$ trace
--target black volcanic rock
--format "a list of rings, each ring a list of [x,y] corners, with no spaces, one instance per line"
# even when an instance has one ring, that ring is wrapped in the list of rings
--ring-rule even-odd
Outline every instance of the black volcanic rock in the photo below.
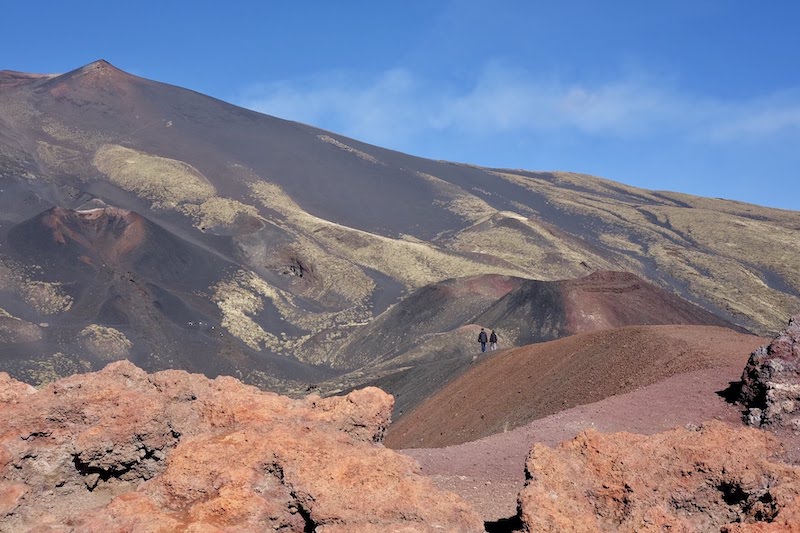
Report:
[[[746,409],[745,420],[752,425],[779,429],[783,428],[800,432],[800,314],[790,318],[787,328],[767,345],[762,346],[752,353],[742,374],[742,388],[738,399]]]

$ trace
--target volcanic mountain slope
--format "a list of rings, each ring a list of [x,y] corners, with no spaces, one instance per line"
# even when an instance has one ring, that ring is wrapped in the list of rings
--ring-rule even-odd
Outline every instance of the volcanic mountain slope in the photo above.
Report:
[[[671,376],[707,368],[723,367],[740,362],[744,356],[763,342],[763,338],[735,332],[727,328],[704,326],[632,326],[576,335],[554,341],[515,348],[488,357],[448,384],[415,409],[407,413],[392,425],[386,439],[386,445],[397,448],[440,447],[474,440],[521,426],[531,421],[577,406],[591,403],[661,381]]]
[[[105,309],[95,316],[75,314],[84,307],[71,291],[81,265],[65,267],[67,260],[41,256],[42,244],[25,245],[19,235],[46,236],[50,230],[30,230],[53,207],[76,211],[107,206],[135,213],[172,235],[175,251],[190,249],[225,267],[191,281],[191,297],[181,285],[186,279],[166,279],[151,284],[185,302],[194,314],[216,319],[226,335],[226,354],[245,380],[267,386],[281,386],[268,381],[272,371],[255,362],[284,360],[299,381],[312,381],[312,367],[343,369],[368,359],[369,346],[349,339],[404,295],[445,279],[489,274],[550,281],[578,277],[599,270],[629,271],[730,321],[758,332],[775,332],[800,303],[800,263],[794,260],[800,247],[800,213],[678,194],[646,191],[585,175],[489,169],[422,159],[375,147],[312,127],[259,114],[187,90],[130,75],[102,60],[63,75],[39,75],[0,71],[0,305],[17,338],[36,338],[40,323],[111,327],[118,319]],[[48,360],[72,361],[74,369],[85,365],[75,348],[53,342],[49,334],[14,351]],[[112,264],[114,275],[150,278],[159,268],[131,258],[132,263]],[[214,368],[221,351],[204,343],[192,350],[193,369]],[[79,243],[56,248],[80,262]],[[140,339],[130,339],[132,353],[151,354]],[[381,357],[388,341],[380,341],[373,354]],[[84,255],[102,268],[103,256]],[[139,359],[145,368],[158,366]]]
[[[242,367],[255,373],[249,377],[255,382],[259,373],[286,381],[329,375],[290,359],[261,355],[242,347],[225,332],[219,311],[201,294],[219,281],[226,271],[235,271],[237,267],[210,251],[179,238],[138,214],[117,208],[99,207],[76,211],[56,207],[11,228],[7,237],[13,258],[40,266],[44,281],[29,283],[26,290],[5,293],[4,306],[23,315],[34,311],[53,316],[40,326],[18,319],[6,311],[4,343],[0,343],[0,352],[7,367],[35,382],[45,381],[63,372],[80,371],[103,366],[111,360],[128,358],[153,370],[177,366],[210,374],[237,374]],[[24,271],[7,268],[6,272],[13,281],[23,281]],[[41,357],[50,346],[61,350],[57,357]],[[216,355],[212,357],[195,357],[197,352]],[[277,313],[272,312],[272,320],[278,321]],[[270,317],[270,313],[262,313],[262,319]]]
[[[319,385],[323,391],[350,389],[365,384],[377,385],[396,397],[395,420],[467,369],[476,359],[479,352],[477,338],[481,326],[498,332],[501,347],[518,346],[614,327],[662,324],[707,325],[731,328],[735,327],[712,314],[631,274],[623,272],[597,272],[579,279],[548,282],[501,276],[481,276],[449,280],[423,288],[409,296],[370,323],[353,332],[341,349],[342,359],[355,367],[354,371]],[[362,353],[364,359],[344,359]]]

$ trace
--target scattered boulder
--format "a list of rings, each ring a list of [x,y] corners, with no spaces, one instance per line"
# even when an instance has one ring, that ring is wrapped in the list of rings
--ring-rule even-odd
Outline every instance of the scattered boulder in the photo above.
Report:
[[[742,385],[739,400],[746,408],[745,419],[748,424],[759,427],[763,426],[778,429],[788,429],[800,432],[800,315],[796,315],[789,322],[788,327],[769,344],[759,348],[751,354],[742,376]]]
[[[173,370],[149,374],[123,360],[92,374],[77,375],[54,382],[37,392],[0,374],[0,530],[141,531],[371,531],[483,531],[483,521],[458,496],[435,489],[412,460],[385,448],[381,443],[392,410],[392,398],[376,388],[357,391],[343,397],[295,400],[258,390],[229,377],[209,378]]]
[[[747,427],[735,428],[716,420],[698,428],[678,429],[650,436],[625,433],[603,434],[590,429],[553,449],[536,443],[526,461],[526,484],[518,499],[520,518],[527,531],[548,532],[578,531],[593,532],[640,532],[673,531],[690,532],[723,531],[733,532],[800,531],[800,467],[769,460],[780,450],[779,440],[771,434]]]

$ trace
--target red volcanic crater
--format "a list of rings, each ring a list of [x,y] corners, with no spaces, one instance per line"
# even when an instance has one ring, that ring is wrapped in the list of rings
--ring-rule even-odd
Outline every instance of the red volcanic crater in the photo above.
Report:
[[[608,328],[633,325],[698,324],[735,328],[732,324],[675,294],[666,291],[628,272],[599,271],[582,278],[556,281],[526,280],[506,294],[484,312],[474,318],[474,322],[497,330],[505,340],[505,345],[521,345],[552,340],[570,335]]]
[[[73,210],[56,207],[41,215],[41,223],[52,231],[52,237],[55,242],[62,245],[73,243],[85,249],[88,255],[82,255],[81,259],[90,263],[92,255],[105,261],[116,262],[144,243],[146,235],[146,219],[140,215],[131,211],[112,207],[98,208],[86,210]]]
[[[135,274],[150,282],[188,284],[206,288],[228,264],[213,254],[176,236],[161,226],[130,210],[107,206],[77,211],[57,206],[13,227],[9,232],[9,241],[13,250],[22,256],[32,259],[37,263],[80,278],[87,265],[95,270],[109,268],[119,272]]]

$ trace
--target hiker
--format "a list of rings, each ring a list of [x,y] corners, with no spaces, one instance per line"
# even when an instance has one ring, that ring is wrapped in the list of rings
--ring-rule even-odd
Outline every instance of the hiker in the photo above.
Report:
[[[487,339],[487,335],[484,329],[482,327],[481,329],[478,338],[479,343],[480,341],[481,347],[481,352],[485,352],[486,350]]]
[[[497,349],[497,346],[498,338],[495,331],[493,329],[489,338],[490,348],[493,351]]]

